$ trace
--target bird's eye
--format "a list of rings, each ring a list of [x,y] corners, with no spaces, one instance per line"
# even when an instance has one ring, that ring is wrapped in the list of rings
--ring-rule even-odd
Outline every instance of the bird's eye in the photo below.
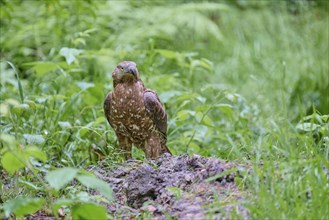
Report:
[[[122,71],[125,69],[121,66],[119,65],[116,67]]]

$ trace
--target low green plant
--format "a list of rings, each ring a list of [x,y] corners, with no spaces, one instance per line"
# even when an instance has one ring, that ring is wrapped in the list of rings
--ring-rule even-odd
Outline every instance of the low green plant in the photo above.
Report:
[[[175,155],[187,153],[238,161],[247,167],[242,176],[236,178],[236,184],[250,197],[241,205],[248,206],[251,218],[295,218],[324,219],[329,215],[326,202],[328,194],[328,112],[328,20],[328,1],[299,1],[263,2],[227,1],[208,3],[177,1],[162,2],[136,1],[67,1],[63,0],[45,1],[5,1],[0,2],[1,29],[0,42],[0,75],[1,177],[1,218],[12,215],[21,216],[42,210],[56,216],[59,208],[73,218],[88,218],[90,211],[100,213],[100,218],[111,217],[99,203],[110,202],[110,189],[83,170],[90,165],[96,165],[101,159],[111,168],[124,161],[117,147],[115,134],[106,121],[103,110],[103,100],[108,91],[112,90],[111,70],[122,60],[135,60],[145,85],[157,91],[168,112],[168,146]],[[209,216],[218,211],[219,202],[207,208]],[[134,148],[133,156],[140,159],[144,158],[142,153]],[[89,188],[101,191],[101,197],[91,193]],[[63,185],[58,182],[64,172],[67,176]],[[151,213],[145,212],[141,217],[149,217]]]
[[[13,214],[17,217],[22,217],[28,214],[31,214],[45,207],[49,207],[52,215],[58,217],[58,210],[63,207],[69,210],[74,218],[93,218],[95,217],[103,219],[107,216],[106,210],[103,206],[97,205],[100,201],[109,203],[113,199],[112,190],[107,184],[93,175],[83,170],[70,167],[60,168],[52,170],[50,166],[46,164],[47,160],[47,155],[37,147],[31,144],[23,146],[18,143],[13,136],[2,134],[0,137],[2,147],[1,154],[1,165],[8,174],[1,182],[1,189],[4,196],[4,191],[7,187],[6,185],[23,187],[21,186],[26,186],[27,188],[10,199],[2,198],[6,200],[1,207],[3,211],[2,218],[8,218]],[[92,195],[85,191],[84,193],[84,188],[98,190],[102,196]],[[97,209],[97,213],[93,212]]]

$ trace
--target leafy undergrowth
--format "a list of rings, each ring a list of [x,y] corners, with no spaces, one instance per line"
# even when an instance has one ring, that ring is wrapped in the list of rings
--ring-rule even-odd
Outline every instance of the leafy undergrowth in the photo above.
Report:
[[[234,178],[235,185],[242,192],[252,196],[243,201],[243,207],[248,210],[248,217],[257,219],[283,218],[324,219],[329,215],[327,204],[329,192],[328,176],[329,162],[329,84],[328,69],[329,32],[328,1],[224,1],[220,3],[212,2],[158,1],[151,2],[137,1],[5,1],[0,2],[1,29],[0,42],[1,46],[0,121],[1,130],[0,143],[1,167],[0,190],[0,218],[21,217],[32,215],[81,218],[111,218],[114,214],[104,205],[113,202],[112,187],[85,169],[106,162],[109,170],[119,168],[123,161],[122,155],[116,144],[115,134],[106,121],[102,107],[103,100],[108,91],[112,89],[111,72],[122,59],[135,61],[146,86],[157,91],[168,112],[168,145],[173,155],[193,154],[220,159],[247,167],[253,171]],[[211,205],[202,206],[206,213],[215,213],[222,204],[219,196],[218,201]],[[144,153],[134,147],[133,157],[144,161]],[[180,191],[173,187],[171,192],[179,197]],[[145,205],[153,211],[152,204]]]

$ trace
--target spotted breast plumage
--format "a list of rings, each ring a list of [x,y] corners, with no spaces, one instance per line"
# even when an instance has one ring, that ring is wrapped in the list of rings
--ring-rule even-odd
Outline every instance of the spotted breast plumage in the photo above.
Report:
[[[170,152],[166,145],[167,121],[167,115],[163,106],[159,99],[158,95],[153,91],[146,88],[141,80],[135,63],[130,61],[122,61],[115,69],[112,74],[113,82],[113,91],[107,94],[104,103],[104,107],[105,115],[109,123],[115,132],[119,143],[119,147],[124,151],[124,155],[126,159],[131,158],[131,152],[132,144],[140,148],[145,152],[146,158],[155,158],[166,152],[170,153]]]

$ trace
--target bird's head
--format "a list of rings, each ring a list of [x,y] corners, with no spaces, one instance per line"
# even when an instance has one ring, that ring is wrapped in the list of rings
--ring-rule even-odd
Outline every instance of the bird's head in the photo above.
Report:
[[[117,83],[136,82],[134,81],[139,80],[139,74],[135,63],[131,61],[124,61],[120,63],[119,63],[113,72],[112,75],[113,80]]]

